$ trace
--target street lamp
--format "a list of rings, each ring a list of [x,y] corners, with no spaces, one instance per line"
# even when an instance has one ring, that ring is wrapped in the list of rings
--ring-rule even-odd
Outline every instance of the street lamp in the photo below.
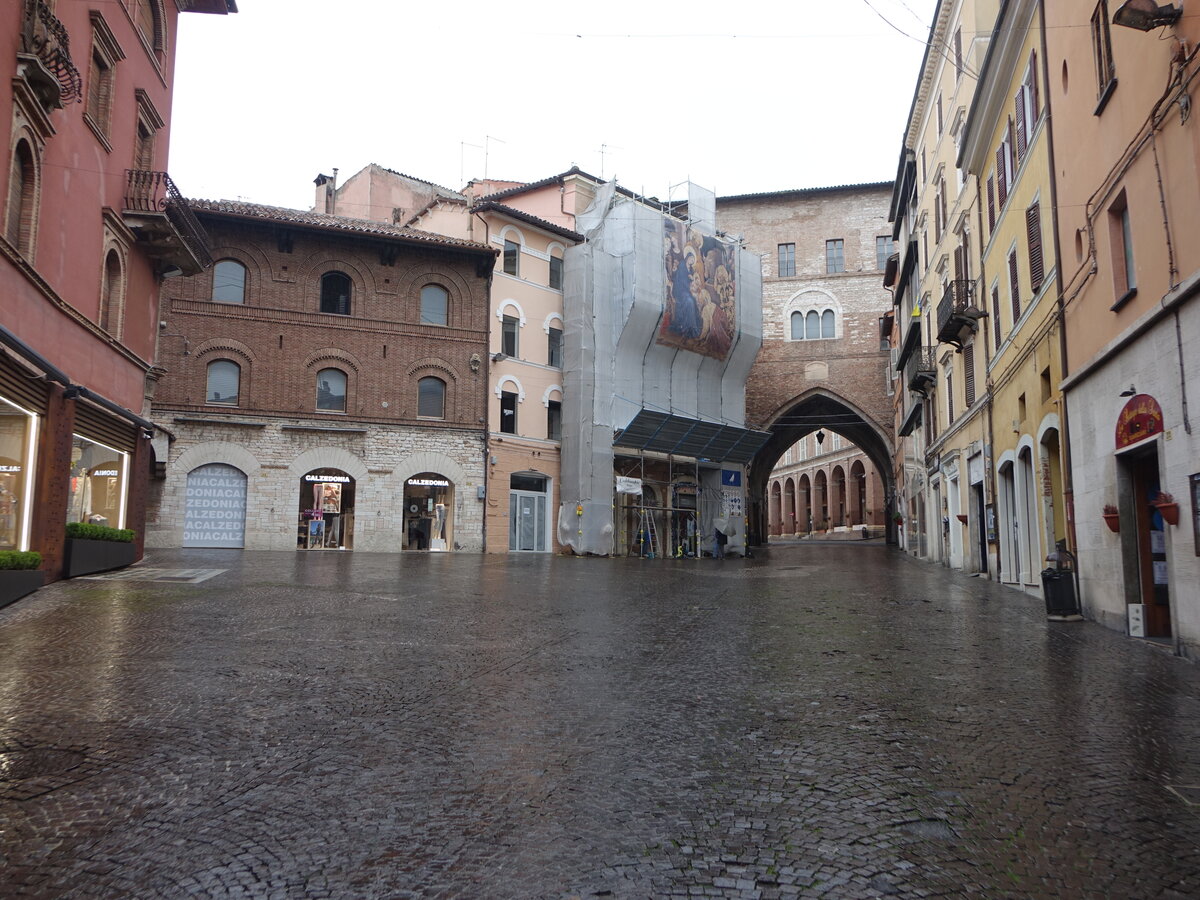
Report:
[[[1145,32],[1149,31],[1157,27],[1174,24],[1181,17],[1182,11],[1170,3],[1160,6],[1153,0],[1127,0],[1116,12],[1113,17],[1113,23]]]

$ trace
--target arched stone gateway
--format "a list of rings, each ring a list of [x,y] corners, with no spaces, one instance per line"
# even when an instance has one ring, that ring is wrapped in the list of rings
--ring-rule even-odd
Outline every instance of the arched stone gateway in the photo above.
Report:
[[[848,400],[825,388],[813,388],[781,404],[762,424],[763,429],[771,431],[772,437],[761,449],[751,464],[747,489],[748,509],[747,513],[751,533],[764,539],[768,532],[767,486],[772,469],[790,446],[810,433],[820,430],[837,433],[860,448],[868,457],[883,481],[887,507],[885,516],[888,541],[895,540],[895,527],[892,521],[893,475],[893,442],[886,427]],[[812,502],[812,515],[815,519],[821,515],[820,499],[814,495]],[[830,499],[824,502],[829,503],[832,499],[833,486],[829,484]]]

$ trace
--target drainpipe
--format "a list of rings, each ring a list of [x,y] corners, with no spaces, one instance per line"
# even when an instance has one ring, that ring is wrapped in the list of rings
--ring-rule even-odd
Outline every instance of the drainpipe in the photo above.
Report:
[[[1056,263],[1055,287],[1057,296],[1056,313],[1059,329],[1059,347],[1063,379],[1068,375],[1068,350],[1065,323],[1065,305],[1062,276],[1063,261],[1058,224],[1058,209],[1056,163],[1053,135],[1051,101],[1051,91],[1047,90],[1045,102],[1046,129],[1050,174],[1050,187],[1053,241]],[[1073,471],[1069,439],[1069,417],[1065,394],[1060,392],[1059,404],[1061,425],[1059,450],[1063,471],[1064,518],[1066,526],[1068,546],[1077,556],[1078,548],[1076,540],[1073,498]],[[1038,0],[1038,12],[1041,25],[1042,83],[1048,85],[1048,57],[1044,5],[1044,0]],[[1076,602],[1082,606],[1082,598],[1077,592]]]

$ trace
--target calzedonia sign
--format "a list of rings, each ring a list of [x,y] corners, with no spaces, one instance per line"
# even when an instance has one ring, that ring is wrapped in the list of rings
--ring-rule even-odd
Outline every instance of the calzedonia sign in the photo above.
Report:
[[[119,477],[119,471],[115,469],[96,469],[91,473],[93,477]]]
[[[407,480],[407,484],[415,486],[448,487],[450,483],[446,480],[438,479],[420,479],[415,478]]]
[[[305,481],[311,483],[339,483],[348,484],[353,480],[348,476],[342,475],[323,475],[309,474],[304,476]]]

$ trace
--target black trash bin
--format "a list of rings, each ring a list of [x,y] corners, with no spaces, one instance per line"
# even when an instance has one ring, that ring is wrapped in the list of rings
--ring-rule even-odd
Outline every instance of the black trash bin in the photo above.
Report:
[[[1054,568],[1046,568],[1041,573],[1047,616],[1074,616],[1080,614],[1076,600],[1073,577],[1073,573],[1070,569]]]

